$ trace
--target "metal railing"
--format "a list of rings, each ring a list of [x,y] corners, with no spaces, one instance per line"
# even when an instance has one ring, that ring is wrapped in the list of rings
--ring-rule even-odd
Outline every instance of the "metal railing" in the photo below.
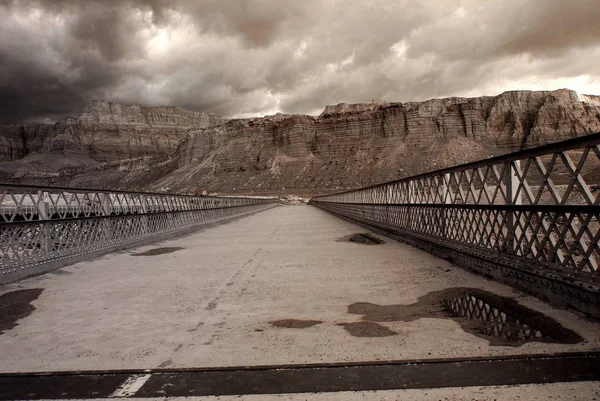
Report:
[[[0,185],[0,284],[9,283],[28,276],[42,273],[69,264],[105,253],[188,232],[216,222],[266,209],[279,203],[274,198],[211,197],[133,192],[104,191],[100,190],[8,185]]]
[[[569,140],[359,189],[313,198],[310,203],[347,219],[377,228],[439,255],[451,258],[483,274],[504,280],[549,299],[556,298],[554,293],[565,291],[574,295],[566,302],[571,306],[582,298],[590,298],[599,303],[597,282],[600,278],[600,133]],[[579,304],[575,308],[590,312]],[[574,291],[573,286],[589,292]],[[600,315],[597,304],[593,313]],[[544,286],[552,287],[550,293]]]

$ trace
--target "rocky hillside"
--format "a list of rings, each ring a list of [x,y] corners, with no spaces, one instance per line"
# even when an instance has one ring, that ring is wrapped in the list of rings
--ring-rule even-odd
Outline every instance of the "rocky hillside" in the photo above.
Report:
[[[144,156],[168,156],[172,155],[187,132],[223,123],[223,119],[212,115],[185,110],[177,107],[161,107],[151,108],[132,105],[125,105],[102,101],[92,101],[84,109],[80,118],[69,118],[52,125],[46,124],[14,125],[0,126],[0,161],[18,160],[32,153],[43,154],[72,154],[90,157],[98,161],[111,161]]]
[[[572,137],[600,131],[600,97],[579,95],[569,89],[550,92],[513,91],[493,97],[435,99],[423,102],[391,103],[381,101],[365,104],[327,106],[320,116],[278,115],[260,118],[224,120],[217,117],[172,107],[150,108],[95,102],[87,106],[81,117],[52,125],[12,126],[0,127],[0,155],[6,161],[0,164],[0,177],[4,181],[76,186],[197,192],[202,189],[232,193],[281,193],[312,194],[371,184]]]

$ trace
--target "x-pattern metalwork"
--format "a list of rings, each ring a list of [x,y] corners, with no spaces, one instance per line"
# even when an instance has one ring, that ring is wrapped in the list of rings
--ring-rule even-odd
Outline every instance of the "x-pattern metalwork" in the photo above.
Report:
[[[585,276],[600,276],[600,134],[594,134],[484,160],[364,188],[313,198],[311,203],[345,217],[383,228],[421,236],[430,236],[458,249],[465,245],[473,246],[491,254],[503,254],[521,258],[542,268],[561,269]]]
[[[203,210],[213,208],[244,206],[262,201],[254,198],[214,197],[204,197],[184,195],[144,193],[113,192],[83,189],[34,187],[10,185],[0,185],[0,222],[28,221],[107,216],[147,213],[157,213],[177,211]]]
[[[188,231],[206,224],[268,208],[278,202],[272,198],[208,197],[162,194],[114,192],[80,189],[69,189],[0,185],[0,283],[7,283],[26,276],[39,273],[95,255],[123,248],[154,239]]]

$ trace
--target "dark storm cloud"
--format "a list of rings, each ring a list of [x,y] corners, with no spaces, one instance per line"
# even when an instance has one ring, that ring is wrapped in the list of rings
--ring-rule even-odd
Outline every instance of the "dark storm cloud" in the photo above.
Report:
[[[52,120],[66,115],[77,114],[88,99],[95,96],[100,89],[119,85],[130,71],[127,62],[144,57],[144,45],[138,33],[152,22],[132,17],[135,9],[125,2],[120,2],[16,1],[10,1],[0,8],[0,13],[3,17],[0,29],[0,57],[2,61],[0,69],[0,117],[3,122],[19,122],[33,119]]]
[[[0,0],[0,123],[54,120],[67,115],[77,115],[87,100],[95,98],[148,105],[169,104],[229,116],[283,112],[317,113],[327,104],[343,102],[367,102],[376,97],[394,101],[420,100],[438,96],[494,94],[505,89],[554,89],[567,85],[584,92],[600,91],[600,75],[597,68],[600,57],[600,5],[597,0],[558,0],[436,1],[378,0],[355,2],[336,0],[281,1],[277,0],[86,0]]]

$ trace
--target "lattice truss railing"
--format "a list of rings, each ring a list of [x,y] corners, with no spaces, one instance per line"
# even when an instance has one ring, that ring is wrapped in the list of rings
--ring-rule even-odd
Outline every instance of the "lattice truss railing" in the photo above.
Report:
[[[182,195],[130,192],[111,192],[80,189],[35,187],[0,185],[0,222],[10,222],[107,216],[148,213],[201,210],[217,208],[242,206],[263,203],[265,199],[253,198],[227,197],[205,197]]]
[[[0,185],[0,205],[2,211],[0,223],[0,283],[13,281],[16,276],[35,274],[37,270],[44,271],[52,263],[84,259],[86,255],[103,253],[151,238],[185,231],[201,225],[234,216],[264,209],[276,203],[275,199],[265,198],[203,197],[145,193],[133,193]]]
[[[376,224],[388,229],[399,229],[410,234],[445,241],[458,247],[467,245],[486,252],[496,252],[524,258],[548,267],[559,267],[577,273],[597,275],[600,271],[600,134],[594,134],[557,143],[403,179],[370,187],[313,198],[312,203],[353,219]]]

